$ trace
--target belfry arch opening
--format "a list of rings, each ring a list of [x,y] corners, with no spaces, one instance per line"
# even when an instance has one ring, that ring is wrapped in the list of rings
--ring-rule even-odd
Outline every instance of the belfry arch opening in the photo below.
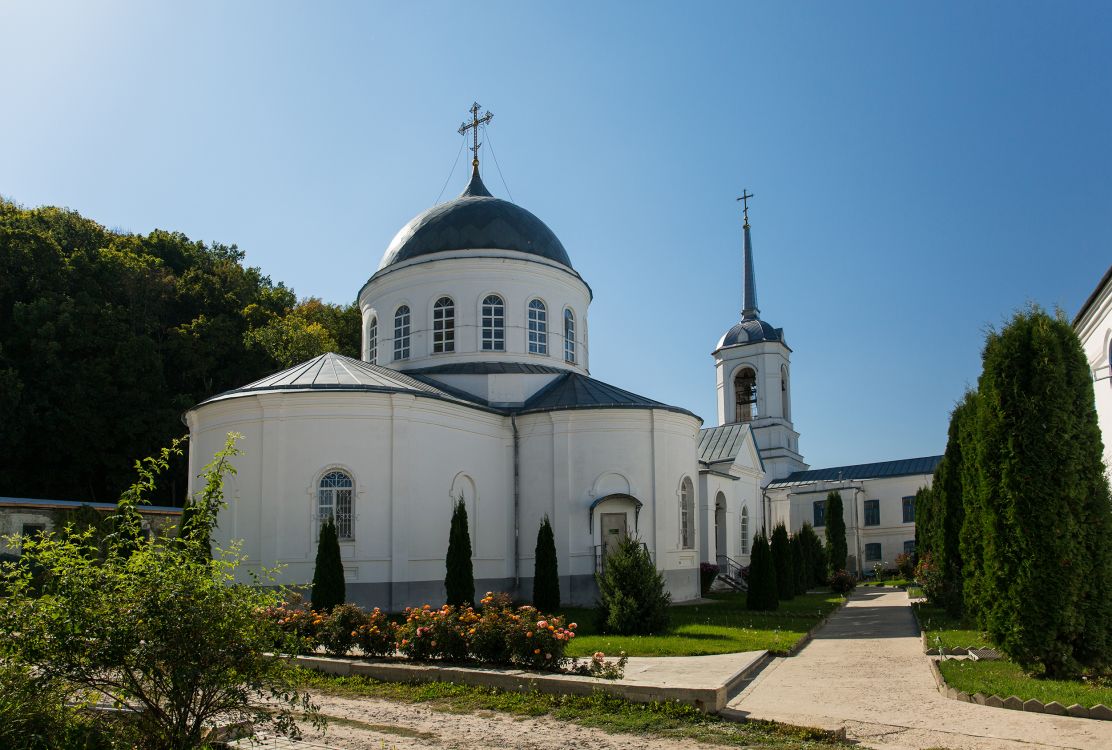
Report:
[[[735,422],[750,422],[758,417],[758,408],[757,399],[758,393],[756,372],[752,368],[744,367],[737,374],[734,379],[735,407]]]

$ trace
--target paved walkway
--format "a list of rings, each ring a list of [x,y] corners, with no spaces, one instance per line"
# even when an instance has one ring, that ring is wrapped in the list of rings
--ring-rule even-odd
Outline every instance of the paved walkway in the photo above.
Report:
[[[755,718],[832,728],[845,726],[848,738],[868,746],[887,750],[933,748],[1012,750],[1016,748],[1074,748],[1085,750],[1112,748],[1112,722],[1033,714],[975,705],[945,698],[937,691],[905,591],[887,589],[859,591],[845,607],[835,613],[797,657],[774,660],[728,707]]]

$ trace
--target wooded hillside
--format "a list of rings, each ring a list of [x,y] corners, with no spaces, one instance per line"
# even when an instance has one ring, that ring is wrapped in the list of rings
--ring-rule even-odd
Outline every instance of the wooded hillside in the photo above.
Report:
[[[134,480],[132,465],[137,457],[151,455],[186,430],[180,415],[199,401],[327,351],[359,357],[360,317],[357,306],[328,304],[316,299],[297,300],[294,290],[243,264],[244,254],[236,246],[193,241],[181,233],[159,230],[143,235],[114,232],[72,211],[54,208],[26,209],[0,198],[0,496],[112,501]],[[158,502],[182,504],[187,477],[182,461],[155,494]]]

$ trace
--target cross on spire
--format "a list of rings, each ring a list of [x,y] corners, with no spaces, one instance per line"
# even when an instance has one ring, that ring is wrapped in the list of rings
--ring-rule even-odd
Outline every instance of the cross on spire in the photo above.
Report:
[[[475,102],[470,109],[472,116],[472,121],[462,123],[458,131],[462,136],[469,130],[473,130],[473,146],[469,148],[473,153],[473,169],[477,172],[479,164],[478,155],[478,150],[481,144],[478,139],[479,126],[491,121],[493,116],[491,112],[487,111],[481,118],[478,113],[481,109],[481,105]]]
[[[743,207],[744,225],[748,227],[748,207],[747,203],[748,199],[755,197],[753,193],[748,193],[747,189],[743,189],[743,195],[736,199],[743,202]]]

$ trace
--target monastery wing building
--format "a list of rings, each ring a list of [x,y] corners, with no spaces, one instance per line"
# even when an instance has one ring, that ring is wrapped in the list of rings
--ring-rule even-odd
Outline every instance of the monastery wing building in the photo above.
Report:
[[[490,194],[478,173],[478,139],[470,182],[460,196],[422,212],[399,231],[358,296],[363,328],[360,360],[329,353],[207,400],[185,413],[190,433],[190,474],[194,479],[232,431],[244,434],[236,475],[228,480],[229,507],[219,516],[218,543],[240,538],[249,561],[244,572],[281,565],[280,582],[294,584],[311,581],[320,520],[331,515],[337,523],[349,601],[390,610],[443,601],[446,552],[452,505],[462,497],[468,512],[477,590],[505,590],[524,600],[531,598],[536,533],[546,515],[554,528],[563,600],[570,604],[593,605],[597,592],[594,576],[617,541],[633,536],[646,546],[676,602],[699,597],[699,562],[714,561],[731,573],[748,564],[752,537],[774,515],[798,529],[799,514],[777,512],[766,484],[806,472],[791,417],[790,354],[783,332],[759,318],[748,213],[744,225],[745,292],[742,316],[715,347],[719,427],[703,429],[698,415],[590,377],[589,309],[593,293],[555,233],[530,211]]]

